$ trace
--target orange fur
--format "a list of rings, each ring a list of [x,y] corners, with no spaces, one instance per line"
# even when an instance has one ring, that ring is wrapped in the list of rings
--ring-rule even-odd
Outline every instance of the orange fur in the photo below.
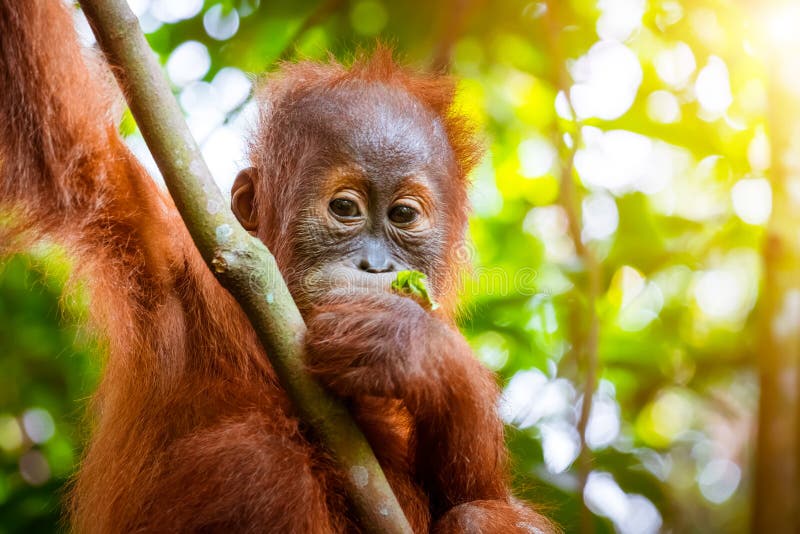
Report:
[[[243,532],[322,533],[358,531],[344,494],[342,478],[332,458],[305,435],[253,332],[236,302],[220,287],[201,260],[168,197],[160,192],[121,141],[109,113],[111,94],[81,54],[67,9],[60,0],[0,1],[0,208],[15,210],[8,238],[31,239],[46,235],[66,243],[77,260],[77,275],[90,280],[93,324],[107,336],[109,358],[92,405],[92,435],[69,496],[71,527],[78,532]],[[546,520],[510,500],[506,478],[502,426],[494,411],[497,392],[492,376],[478,364],[447,316],[433,318],[408,299],[386,296],[348,302],[320,302],[309,313],[309,368],[330,388],[348,398],[416,532],[460,532],[471,524],[481,532],[550,530]],[[399,86],[441,119],[459,166],[449,192],[453,206],[446,277],[455,278],[460,268],[455,257],[466,223],[465,176],[478,154],[469,128],[450,111],[454,84],[440,77],[418,75],[397,66],[385,48],[370,58],[361,57],[349,70],[335,63],[286,65],[269,79],[261,96],[265,118],[298,92],[319,90],[353,79]],[[277,238],[288,223],[262,205],[265,200],[297,185],[283,179],[262,182],[261,210],[262,236],[286,269],[291,247],[282,247]],[[285,152],[303,150],[303,139],[287,137],[266,156],[271,133],[265,130],[253,143],[252,160],[259,172],[291,177]],[[454,282],[445,297],[452,310]]]

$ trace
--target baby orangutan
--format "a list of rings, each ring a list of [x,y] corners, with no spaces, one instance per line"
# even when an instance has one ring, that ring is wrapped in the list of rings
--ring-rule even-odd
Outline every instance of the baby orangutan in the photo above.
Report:
[[[0,207],[13,210],[14,229],[0,237],[6,252],[43,235],[65,244],[76,259],[77,274],[90,283],[92,323],[104,333],[109,355],[92,407],[92,436],[69,496],[71,527],[81,533],[203,532],[345,533],[361,531],[344,493],[344,476],[327,452],[305,434],[244,314],[204,265],[171,201],[154,183],[121,141],[110,110],[114,98],[100,70],[88,65],[75,38],[70,11],[61,0],[0,1]],[[377,456],[415,532],[551,533],[550,522],[510,495],[502,427],[496,411],[498,391],[493,375],[478,363],[452,321],[467,216],[466,175],[479,156],[470,130],[452,110],[453,84],[446,78],[414,73],[395,64],[388,51],[381,49],[346,68],[334,62],[287,64],[266,79],[259,89],[260,123],[250,142],[250,167],[238,175],[232,191],[232,207],[241,224],[271,248],[309,327],[305,341],[308,368],[330,391],[346,400]],[[428,275],[432,295],[442,306],[433,312],[388,290],[398,270],[416,270]]]

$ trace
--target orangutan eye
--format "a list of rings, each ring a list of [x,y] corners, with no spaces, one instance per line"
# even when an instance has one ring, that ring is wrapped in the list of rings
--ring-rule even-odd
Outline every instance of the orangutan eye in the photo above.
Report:
[[[418,211],[410,206],[399,204],[392,208],[389,213],[389,219],[393,222],[400,225],[413,223],[417,219],[419,215]]]
[[[350,199],[344,198],[335,198],[329,204],[329,208],[332,213],[343,218],[354,218],[360,216],[360,211],[356,202]]]

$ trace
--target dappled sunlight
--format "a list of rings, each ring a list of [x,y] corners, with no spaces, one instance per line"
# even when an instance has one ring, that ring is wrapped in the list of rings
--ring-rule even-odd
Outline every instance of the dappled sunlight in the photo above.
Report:
[[[548,260],[557,263],[564,263],[575,259],[575,245],[568,235],[568,217],[561,206],[544,206],[532,208],[525,217],[522,225],[524,231],[538,237],[542,242],[545,248],[545,253]]]
[[[694,276],[694,294],[695,300],[700,309],[709,319],[723,322],[736,323],[744,320],[755,304],[758,290],[757,280],[760,264],[758,256],[751,249],[738,249],[730,252],[715,262],[714,266],[709,269],[696,272]]]
[[[583,242],[610,238],[617,229],[619,221],[619,215],[617,207],[613,197],[603,192],[597,192],[585,197],[582,203],[583,228],[581,234]]]
[[[700,70],[695,83],[694,91],[700,105],[708,115],[700,115],[710,119],[715,118],[725,113],[733,101],[729,80],[729,74],[725,62],[717,56],[710,56],[706,65]]]
[[[741,470],[737,464],[727,459],[715,459],[708,462],[702,470],[697,474],[697,481],[703,496],[711,502],[718,504],[727,501],[737,488],[741,478]]]
[[[559,474],[568,469],[577,458],[580,451],[580,437],[575,427],[561,420],[543,422],[539,427],[542,444],[544,462],[548,471],[553,474]]]
[[[533,426],[542,420],[553,419],[563,419],[572,414],[576,393],[573,385],[565,379],[550,379],[537,369],[517,372],[504,389],[500,406],[500,413],[505,421],[523,429]]]
[[[676,44],[664,49],[657,54],[654,59],[655,68],[658,75],[661,79],[673,89],[684,89],[689,83],[696,68],[696,62],[694,54],[690,46],[684,42],[677,42]]]
[[[586,431],[586,443],[592,450],[600,450],[615,443],[620,434],[622,423],[620,409],[615,397],[616,393],[613,384],[606,380],[601,380],[596,393]]]
[[[518,149],[520,164],[520,173],[527,178],[535,178],[543,175],[551,171],[556,160],[557,154],[555,148],[545,139],[540,137],[527,139],[521,142]]]
[[[229,39],[235,35],[238,30],[240,22],[239,13],[235,8],[225,13],[225,9],[222,4],[217,4],[208,9],[203,16],[203,26],[209,36],[217,40],[222,41]]]
[[[574,2],[424,3],[376,1],[274,3],[259,1],[127,0],[160,61],[213,178],[227,197],[237,173],[249,165],[247,140],[260,117],[253,93],[256,76],[283,59],[346,59],[378,40],[392,44],[415,67],[447,67],[459,82],[455,105],[478,129],[487,153],[470,176],[470,245],[455,252],[472,267],[459,282],[464,300],[458,322],[481,363],[496,373],[502,394],[496,407],[506,426],[519,495],[553,505],[555,520],[569,532],[579,532],[581,506],[598,531],[624,534],[746,532],[752,522],[796,504],[800,495],[781,496],[782,473],[800,472],[798,454],[797,349],[800,345],[800,27],[800,5],[795,1],[597,0]],[[101,350],[85,342],[70,325],[89,305],[81,299],[65,317],[45,316],[55,307],[70,265],[62,258],[33,257],[34,268],[20,264],[0,272],[0,318],[21,317],[0,329],[0,353],[0,404],[0,511],[25,491],[49,491],[46,504],[56,510],[51,492],[73,471],[81,449],[74,400],[88,397],[96,371],[84,356]],[[120,129],[130,150],[162,186],[161,175],[129,111],[120,110]],[[76,9],[75,27],[84,46],[97,46],[85,16]],[[46,371],[55,365],[67,379]],[[773,401],[762,414],[764,395]],[[773,479],[758,478],[771,467]]]
[[[571,69],[571,74],[576,83],[570,89],[570,100],[579,119],[598,118],[608,120],[619,118],[631,107],[642,80],[641,66],[635,54],[623,44],[613,41],[601,41],[593,46],[586,55],[576,60]]]
[[[194,17],[201,11],[203,4],[203,0],[183,0],[179,2],[168,0],[152,0],[148,3],[147,0],[134,0],[134,4],[138,4],[137,7],[140,16],[149,3],[149,12],[160,21],[164,23],[173,23]]]
[[[645,496],[633,494],[626,494],[619,486],[610,473],[592,472],[589,476],[584,492],[587,504],[595,513],[609,518],[620,534],[654,534],[660,531],[662,523],[662,518],[655,506]]]
[[[635,269],[629,266],[622,266],[614,275],[611,280],[608,293],[609,299],[619,308],[617,323],[622,330],[633,332],[642,330],[658,317],[664,305],[664,297],[661,289],[658,284],[647,280]]]
[[[651,93],[647,99],[647,113],[649,118],[656,122],[667,124],[678,122],[681,117],[681,112],[680,103],[677,97],[671,92],[664,90],[658,90]]]
[[[198,41],[186,41],[177,47],[172,53],[167,61],[166,66],[168,76],[173,83],[178,86],[185,86],[194,81],[201,79],[208,71],[211,65],[210,57],[206,46]]]
[[[768,180],[761,178],[746,178],[738,181],[733,187],[731,193],[732,197],[733,209],[737,216],[747,223],[755,225],[762,225],[768,222],[772,206],[772,191]]]

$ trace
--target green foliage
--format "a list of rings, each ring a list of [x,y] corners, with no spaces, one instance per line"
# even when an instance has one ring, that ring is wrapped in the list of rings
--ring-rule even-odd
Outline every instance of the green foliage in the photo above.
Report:
[[[369,48],[377,37],[394,45],[400,56],[422,67],[452,37],[452,70],[460,80],[457,104],[485,133],[488,156],[473,175],[471,234],[475,269],[466,286],[463,329],[479,358],[500,375],[506,398],[500,409],[508,423],[515,486],[520,495],[549,506],[554,519],[570,533],[577,529],[580,501],[574,448],[586,369],[575,347],[594,319],[598,324],[599,387],[593,398],[597,422],[590,430],[594,474],[613,478],[619,501],[649,514],[642,498],[653,505],[666,530],[685,533],[744,532],[749,524],[753,422],[758,394],[754,366],[758,352],[754,312],[761,304],[764,189],[773,201],[793,193],[771,189],[764,179],[770,171],[764,33],[753,14],[731,0],[598,2],[587,0],[541,3],[510,0],[485,4],[461,23],[448,2],[362,0],[351,2],[225,0],[222,13],[238,13],[238,29],[229,40],[210,37],[203,18],[219,2],[205,1],[202,11],[175,23],[153,24],[147,39],[165,63],[177,46],[191,39],[204,45],[211,63],[198,84],[174,87],[193,122],[220,115],[210,128],[232,128],[249,117],[247,103],[223,111],[192,108],[197,89],[208,90],[224,67],[235,67],[250,75],[271,69],[280,57],[349,58],[359,46]],[[55,529],[59,488],[79,456],[78,425],[82,402],[94,385],[98,360],[71,324],[83,305],[79,299],[65,316],[56,311],[66,263],[62,260],[14,257],[0,276],[0,445],[22,439],[22,445],[0,448],[0,533]],[[31,445],[19,422],[32,407],[47,410],[56,425],[53,438]],[[32,486],[20,476],[19,459],[30,450],[41,451],[54,475],[43,486]],[[409,273],[396,284],[424,301],[429,297],[420,273]],[[622,520],[595,506],[598,532],[614,532]],[[595,274],[601,282],[595,299],[588,298],[589,282]],[[204,150],[213,151],[217,139],[197,133]],[[121,125],[126,136],[136,131],[128,114]],[[575,187],[574,204],[565,200],[565,182]],[[584,247],[598,260],[595,268],[587,262]],[[601,62],[610,49],[614,61]],[[563,95],[572,95],[572,110]]]
[[[72,473],[79,458],[82,441],[87,429],[83,421],[84,403],[96,385],[99,359],[97,347],[75,326],[80,308],[84,308],[79,289],[62,298],[68,267],[63,254],[45,246],[29,254],[7,258],[0,267],[0,421],[0,532],[44,532],[55,529],[60,519],[63,485]],[[60,300],[64,306],[59,310]]]
[[[424,307],[434,310],[440,306],[431,298],[426,284],[427,276],[417,271],[404,270],[397,273],[396,279],[391,282],[391,290],[398,294],[407,296],[415,300]]]

